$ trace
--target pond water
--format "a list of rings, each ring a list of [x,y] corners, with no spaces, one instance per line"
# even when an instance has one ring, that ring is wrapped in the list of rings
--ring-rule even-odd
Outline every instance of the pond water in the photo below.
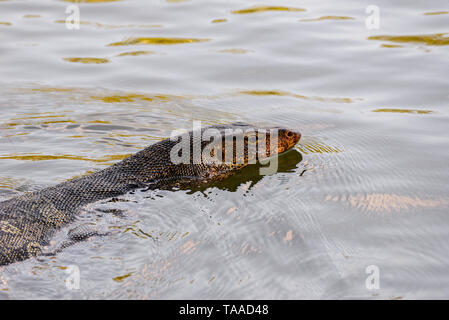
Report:
[[[449,298],[449,34],[449,7],[447,1],[311,1],[174,0],[72,1],[49,0],[2,0],[0,4],[0,200],[6,199],[106,167],[170,135],[173,129],[191,128],[193,120],[208,124],[242,121],[259,126],[280,125],[301,130],[302,138],[296,148],[281,157],[277,174],[257,177],[250,168],[218,185],[199,191],[139,191],[121,197],[127,201],[94,205],[77,223],[89,222],[114,231],[111,235],[93,238],[69,247],[56,256],[36,258],[0,269],[0,299],[34,298],[145,299],[405,299]],[[75,5],[79,10],[80,29],[69,29],[65,22]],[[71,275],[79,271],[79,290],[70,287]],[[102,206],[124,213],[116,215],[100,210]],[[55,236],[56,243],[64,237],[67,227]]]

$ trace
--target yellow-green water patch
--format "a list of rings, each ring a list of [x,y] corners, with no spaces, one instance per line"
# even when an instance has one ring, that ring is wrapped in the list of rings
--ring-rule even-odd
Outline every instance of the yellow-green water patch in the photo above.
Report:
[[[80,156],[66,154],[56,155],[31,154],[30,154],[11,154],[5,155],[0,156],[0,159],[5,159],[27,161],[35,161],[58,160],[70,160],[87,161],[97,163],[107,163],[113,161],[121,160],[131,155],[132,154],[110,155],[106,155],[100,158],[91,158]]]
[[[147,135],[143,136],[139,139],[146,141],[159,141],[164,140],[167,138],[156,136]]]
[[[368,37],[368,40],[377,40],[394,42],[399,43],[414,43],[427,45],[432,46],[438,46],[449,45],[449,37],[445,36],[448,33],[438,33],[440,34],[416,35],[410,35],[396,36],[386,35],[372,36]]]
[[[41,88],[35,88],[31,89],[31,91],[40,92],[73,92],[74,90],[70,88],[60,88],[48,87],[45,87]]]
[[[62,0],[66,2],[77,3],[97,3],[108,2],[112,2],[123,1],[121,0]]]
[[[11,190],[19,186],[23,183],[23,179],[15,179],[8,177],[1,177],[0,175],[0,188],[7,189],[11,189]]]
[[[83,57],[85,58],[75,57],[71,57],[73,58],[64,58],[65,61],[76,63],[91,64],[102,64],[111,62],[107,59],[101,58]]]
[[[96,120],[92,120],[94,121],[90,121],[87,123],[98,124],[111,124],[111,123],[110,121]]]
[[[438,11],[434,12],[427,12],[423,14],[425,15],[438,15],[449,14],[449,12],[447,11]]]
[[[179,96],[159,94],[149,95],[129,93],[130,94],[118,95],[93,96],[89,97],[95,100],[99,100],[108,103],[116,103],[129,102],[133,102],[137,100],[150,101],[158,100],[159,101],[169,101],[175,98],[183,98]]]
[[[108,45],[109,46],[114,46],[137,45],[170,45],[181,44],[194,43],[205,42],[210,41],[210,39],[206,39],[184,38],[176,38],[154,37],[146,38],[148,37],[143,37],[141,38],[130,38],[123,41],[115,42]]]
[[[290,93],[286,92],[279,91],[273,90],[243,90],[245,91],[240,91],[240,93],[249,95],[264,96],[268,95],[285,96],[291,95]]]
[[[10,26],[13,25],[9,22],[1,22],[0,20],[0,26]]]
[[[87,21],[79,21],[79,24],[82,25],[90,25],[91,23]],[[64,20],[56,20],[55,23],[65,24],[67,22]]]
[[[225,49],[218,51],[224,53],[240,54],[244,54],[248,53],[253,52],[252,50],[242,49],[235,48],[233,49]]]
[[[258,96],[288,96],[301,99],[321,101],[322,102],[328,102],[347,103],[351,103],[354,101],[350,98],[339,98],[341,97],[335,98],[314,97],[310,97],[303,95],[297,94],[284,91],[272,90],[243,90],[245,91],[240,91],[241,94],[253,95]]]
[[[386,44],[382,44],[381,47],[386,48],[401,48],[404,46],[400,45]]]
[[[133,102],[137,100],[153,101],[153,98],[145,95],[139,94],[129,94],[125,95],[116,95],[96,96],[92,96],[89,98],[96,100],[100,100],[107,103],[114,103],[129,102]]]
[[[247,14],[263,12],[272,11],[284,11],[297,12],[306,11],[305,9],[301,8],[290,7],[280,6],[255,6],[248,8],[244,9],[231,11],[231,13],[236,14]]]
[[[304,143],[306,144],[301,144],[297,146],[297,147],[301,153],[305,154],[316,153],[324,154],[339,153],[343,152],[344,150],[340,148],[327,145],[323,143]]]
[[[430,110],[424,110],[408,109],[404,109],[386,108],[383,108],[379,109],[371,110],[374,112],[379,112],[394,113],[398,113],[417,114],[430,114],[434,112]]]
[[[76,123],[75,121],[71,120],[54,120],[52,121],[44,121],[37,123],[40,124],[49,124],[66,123],[72,123],[72,124]]]
[[[131,52],[125,52],[118,55],[119,56],[121,57],[126,56],[134,56],[147,55],[156,53],[153,51],[133,51]]]
[[[35,119],[39,119],[56,118],[65,117],[65,115],[42,115],[40,116],[31,116],[15,118],[11,118],[11,120],[24,120]]]
[[[112,281],[121,282],[132,275],[134,273],[129,273],[127,274],[126,274],[122,276],[118,276],[112,279],[114,280]]]
[[[88,170],[82,173],[71,177],[72,178],[65,179],[65,181],[68,181],[73,180],[87,176],[94,173],[96,171],[94,170]]]
[[[65,266],[57,266],[55,267],[61,270],[66,270],[69,268]]]
[[[229,21],[226,19],[215,19],[210,22],[212,23],[223,23]]]
[[[1,137],[5,138],[20,136],[28,135],[31,133],[27,132],[23,132],[25,133],[20,133],[8,135],[7,135]]]
[[[40,15],[32,14],[26,14],[28,15],[24,15],[23,18],[41,18],[41,17]]]
[[[2,129],[13,129],[15,127],[23,125],[33,125],[33,123],[21,123],[12,122],[8,123],[4,123],[3,125],[11,128],[7,128],[3,127]]]
[[[354,18],[353,17],[345,16],[321,16],[323,17],[315,18],[306,19],[302,19],[299,21],[308,22],[318,21],[331,20],[354,20]]]
[[[112,133],[108,135],[110,136],[108,137],[114,137],[118,136],[119,137],[140,137],[143,135],[132,134],[128,134],[116,133]]]

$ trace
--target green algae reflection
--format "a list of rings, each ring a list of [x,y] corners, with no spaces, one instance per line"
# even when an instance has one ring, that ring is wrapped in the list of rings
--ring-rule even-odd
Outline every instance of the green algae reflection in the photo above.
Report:
[[[417,35],[408,35],[396,36],[386,35],[372,36],[368,37],[368,40],[375,40],[388,41],[398,43],[414,43],[427,45],[432,46],[438,46],[449,45],[449,38],[446,33],[437,33],[439,34]]]
[[[430,110],[424,110],[406,109],[400,109],[388,108],[384,108],[382,109],[376,109],[372,111],[374,112],[378,112],[395,113],[399,113],[418,114],[430,114],[434,112]]]
[[[306,11],[306,10],[302,8],[298,8],[281,6],[255,6],[253,7],[239,10],[231,11],[231,13],[236,14],[247,14],[264,12],[269,11],[282,11],[299,12]]]
[[[449,14],[449,12],[447,11],[438,11],[434,12],[427,12],[423,14],[429,16],[435,15],[438,15]]]
[[[183,44],[192,43],[205,42],[210,41],[210,39],[206,39],[184,38],[173,38],[155,37],[147,38],[141,37],[143,38],[130,38],[123,41],[115,42],[108,45],[109,46],[115,46],[138,45],[168,45]]]
[[[101,64],[108,63],[109,61],[108,59],[100,58],[90,58],[92,57],[80,58],[76,57],[74,58],[64,58],[65,61],[76,63],[91,64]]]
[[[113,280],[117,282],[121,282],[132,275],[133,274],[132,272],[127,274],[126,275],[114,277]]]
[[[0,159],[4,159],[26,161],[35,161],[58,160],[70,160],[85,161],[97,163],[108,163],[124,159],[133,154],[106,155],[102,157],[98,158],[90,158],[82,156],[66,154],[53,155],[35,154],[9,154],[5,155],[0,155]]]
[[[113,2],[122,1],[120,0],[62,0],[66,2],[77,3],[98,3],[109,2]]]
[[[153,51],[133,51],[131,52],[125,52],[118,55],[119,56],[121,57],[126,56],[134,56],[147,55],[156,53]]]
[[[331,102],[346,103],[350,103],[355,102],[350,98],[339,97],[337,98],[328,98],[320,97],[312,96],[314,97],[297,94],[285,91],[271,90],[244,90],[239,92],[241,94],[257,96],[288,96],[300,99],[320,101],[323,102]]]
[[[229,20],[222,18],[224,19],[215,19],[210,22],[212,23],[223,23],[228,21]]]
[[[302,19],[299,21],[306,22],[320,21],[329,20],[354,20],[354,18],[353,17],[345,16],[324,16],[317,18],[306,19]]]

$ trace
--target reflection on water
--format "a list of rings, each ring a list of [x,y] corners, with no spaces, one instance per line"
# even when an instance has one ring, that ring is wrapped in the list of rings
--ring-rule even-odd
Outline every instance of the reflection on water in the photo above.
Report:
[[[112,234],[106,237],[96,237],[64,249],[61,253],[16,264],[0,269],[0,298],[113,298],[160,299],[164,298],[223,299],[369,298],[378,299],[448,298],[449,231],[447,186],[449,182],[448,95],[447,62],[448,58],[447,1],[400,4],[384,0],[376,1],[380,11],[379,29],[367,29],[366,5],[357,1],[328,2],[283,0],[260,3],[256,1],[146,1],[0,1],[0,109],[0,200],[6,199],[100,170],[170,135],[174,129],[191,129],[193,120],[205,125],[224,124],[240,121],[263,127],[277,125],[299,129],[303,137],[295,149],[281,156],[276,175],[258,176],[258,166],[249,166],[225,181],[193,190],[141,190],[86,207],[75,222],[55,235],[53,246],[66,242],[68,235],[86,225]],[[66,290],[66,269],[73,264],[81,268],[81,290]],[[67,30],[65,23],[67,6],[75,4],[80,8],[80,30]],[[376,264],[380,270],[380,290],[367,290],[365,267]]]
[[[226,22],[229,20],[225,19],[215,19],[210,22],[215,23],[221,23]]]
[[[91,58],[85,57],[87,58],[64,58],[65,61],[78,63],[89,64],[101,64],[111,62],[107,59],[99,58]]]
[[[383,108],[381,109],[376,109],[372,111],[374,112],[378,112],[397,113],[401,113],[418,114],[429,114],[434,112],[430,110],[413,110],[405,109]]]
[[[296,12],[305,11],[305,9],[301,8],[288,7],[280,6],[256,6],[249,8],[245,9],[237,10],[232,11],[232,13],[237,14],[246,14],[263,12],[268,11],[289,11]]]
[[[121,1],[123,0],[63,0],[63,1],[75,3],[93,3],[108,2],[112,2]]]
[[[310,22],[315,21],[332,20],[352,20],[355,18],[344,16],[321,16],[323,17],[308,19],[302,19],[299,21]]]
[[[425,15],[436,15],[449,14],[449,12],[447,11],[438,11],[434,12],[427,12],[423,14]]]
[[[227,179],[192,189],[189,192],[194,193],[200,191],[207,194],[209,189],[217,188],[222,190],[226,190],[230,192],[236,192],[241,186],[245,185],[245,190],[251,190],[264,176],[260,174],[261,164],[253,164],[245,167],[238,172]],[[297,168],[297,164],[302,161],[301,153],[295,150],[292,150],[280,156],[279,155],[277,173],[293,172]]]
[[[387,35],[371,36],[367,38],[370,40],[382,40],[400,43],[410,43],[423,44],[431,46],[440,46],[449,45],[449,36],[447,36],[447,33],[438,33],[440,34],[420,35],[415,35],[393,36]]]
[[[41,18],[41,16],[40,15],[26,14],[28,15],[24,15],[23,18]]]
[[[144,55],[153,54],[156,52],[152,51],[133,51],[131,52],[125,52],[118,55],[119,56],[135,56]]]
[[[337,153],[345,151],[341,149],[342,148],[330,146],[323,143],[317,142],[319,143],[313,143],[307,142],[309,143],[302,143],[298,148],[301,152],[305,154],[316,153]]]
[[[260,90],[253,90],[249,91],[242,91],[239,93],[258,96],[289,96],[301,99],[304,99],[320,101],[326,102],[327,101],[341,103],[351,103],[354,101],[350,98],[335,98],[313,97],[309,97],[302,95],[298,94],[294,94],[289,92],[273,90],[268,91]]]
[[[105,156],[99,159],[90,159],[88,158],[70,155],[17,155],[11,154],[13,155],[6,155],[0,156],[0,160],[1,159],[26,160],[34,161],[51,160],[64,159],[68,160],[89,161],[103,163],[109,163],[112,161],[121,160],[131,155],[132,154],[118,155],[113,155]]]
[[[228,53],[239,54],[244,54],[253,52],[252,50],[240,49],[222,49],[224,50],[220,50],[220,52]]]
[[[182,38],[130,38],[123,41],[111,43],[110,42],[109,46],[115,46],[138,45],[169,45],[182,44],[202,42],[210,41],[210,39],[204,39]]]

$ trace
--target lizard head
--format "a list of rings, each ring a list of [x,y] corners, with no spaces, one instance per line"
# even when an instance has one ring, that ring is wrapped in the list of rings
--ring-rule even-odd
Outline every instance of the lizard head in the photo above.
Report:
[[[299,131],[290,129],[281,128],[277,128],[278,132],[278,138],[277,149],[276,154],[280,154],[291,149],[292,148],[298,143],[301,137],[301,133]]]
[[[202,154],[202,163],[208,165],[213,164],[207,174],[207,176],[219,175],[224,172],[233,171],[237,170],[249,164],[255,164],[262,160],[266,160],[281,154],[293,148],[298,142],[301,137],[300,131],[278,127],[255,128],[245,124],[234,124],[229,126],[212,126],[203,131]]]
[[[172,181],[174,185],[185,185],[199,184],[221,180],[245,166],[266,160],[270,161],[274,157],[291,149],[297,144],[301,136],[300,131],[278,127],[266,127],[262,128],[240,123],[235,123],[230,125],[218,125],[200,128],[192,131],[184,131],[181,135],[175,134],[169,139],[160,142],[150,147],[148,155],[144,149],[145,160],[149,159],[150,176],[143,172],[138,176],[148,176],[154,180],[164,180],[163,184],[168,185],[167,180]],[[160,168],[155,172],[154,167]]]

